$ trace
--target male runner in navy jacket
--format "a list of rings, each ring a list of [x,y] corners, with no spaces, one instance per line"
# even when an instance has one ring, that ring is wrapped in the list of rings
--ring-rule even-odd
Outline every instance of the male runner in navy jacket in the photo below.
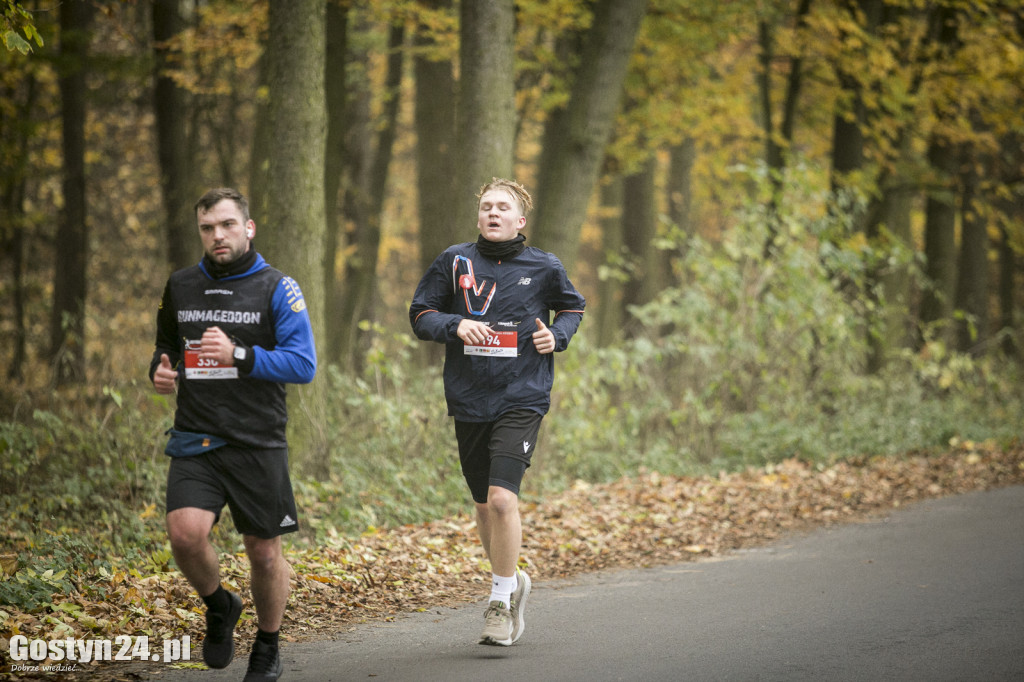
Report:
[[[446,344],[444,383],[449,414],[454,418],[462,470],[475,502],[478,532],[492,567],[492,589],[480,643],[509,646],[519,639],[525,627],[523,616],[531,585],[529,576],[517,566],[523,534],[517,501],[523,476],[530,463],[542,419],[549,409],[554,372],[553,352],[565,350],[581,321],[586,302],[572,284],[557,256],[526,245],[522,231],[533,203],[527,191],[515,181],[495,179],[480,189],[478,209],[478,241],[452,245],[433,262],[416,289],[410,310],[410,320],[417,337]]]

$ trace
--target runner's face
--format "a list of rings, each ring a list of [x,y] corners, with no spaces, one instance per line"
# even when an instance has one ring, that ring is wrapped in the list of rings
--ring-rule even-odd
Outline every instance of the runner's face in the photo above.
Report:
[[[255,223],[251,220],[245,222],[242,213],[234,201],[225,198],[206,211],[199,210],[197,214],[200,236],[206,255],[214,262],[221,264],[231,263],[249,250],[251,238],[255,230]]]
[[[522,214],[518,202],[512,194],[506,190],[500,189],[490,189],[481,196],[478,209],[478,228],[485,239],[495,242],[503,242],[515,238],[519,231],[525,225],[526,219]]]

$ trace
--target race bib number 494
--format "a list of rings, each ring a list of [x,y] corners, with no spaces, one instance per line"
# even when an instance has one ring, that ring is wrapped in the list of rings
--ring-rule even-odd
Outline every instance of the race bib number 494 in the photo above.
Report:
[[[238,377],[238,369],[233,366],[223,366],[217,361],[212,359],[199,357],[199,342],[190,342],[185,351],[185,373],[186,379],[200,380],[219,379],[232,379]]]
[[[469,355],[474,355],[494,357],[517,357],[518,352],[517,343],[517,333],[513,331],[491,331],[483,344],[465,344],[464,354]]]

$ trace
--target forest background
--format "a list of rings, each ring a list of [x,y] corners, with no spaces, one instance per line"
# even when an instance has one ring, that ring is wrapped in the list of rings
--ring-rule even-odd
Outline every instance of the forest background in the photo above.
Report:
[[[516,177],[537,201],[524,231],[530,243],[558,254],[589,303],[581,332],[557,362],[556,390],[525,499],[536,499],[574,484],[650,474],[700,474],[800,460],[817,467],[866,457],[941,452],[969,441],[1009,450],[1021,435],[1021,254],[1024,244],[1024,14],[1018,2],[987,0],[646,0],[344,1],[2,0],[4,49],[0,51],[0,503],[3,515],[0,602],[30,611],[51,608],[56,595],[125,567],[172,570],[162,528],[163,449],[174,403],[154,393],[147,378],[158,300],[168,274],[201,256],[192,205],[208,186],[236,186],[251,197],[260,253],[300,282],[310,306],[321,364],[316,382],[289,392],[293,470],[306,526],[295,546],[318,547],[371,528],[423,522],[466,510],[440,383],[440,349],[413,340],[406,308],[424,267],[448,244],[475,239],[475,192],[493,176]],[[236,539],[221,523],[217,542],[237,550]]]

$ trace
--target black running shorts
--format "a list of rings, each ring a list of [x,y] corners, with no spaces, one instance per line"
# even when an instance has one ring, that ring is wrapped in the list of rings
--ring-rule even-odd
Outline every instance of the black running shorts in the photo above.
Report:
[[[509,490],[518,495],[523,477],[530,464],[543,416],[535,411],[527,409],[516,409],[501,415],[496,421],[481,423],[455,421],[455,428],[463,474],[470,489],[474,501],[481,504],[486,503],[489,486],[498,486]]]
[[[218,520],[225,503],[229,506],[235,527],[239,533],[267,539],[298,530],[297,513],[288,470],[288,452],[286,448],[274,449],[252,449],[235,447],[228,445],[207,453],[189,457],[172,457],[168,474],[166,498],[166,512],[191,506],[213,512]]]

